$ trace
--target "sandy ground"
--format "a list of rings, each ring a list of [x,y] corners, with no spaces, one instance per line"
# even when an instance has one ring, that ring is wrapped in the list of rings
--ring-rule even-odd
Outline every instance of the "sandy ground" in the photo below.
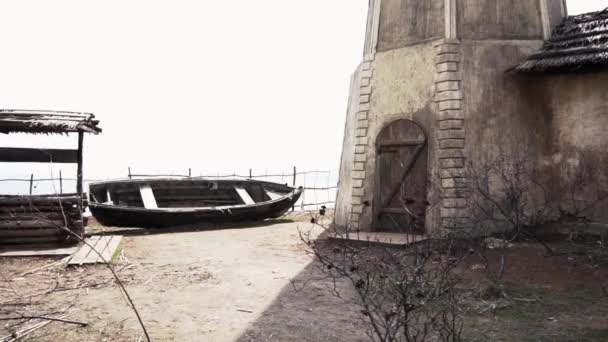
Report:
[[[353,290],[346,283],[338,283],[343,298],[335,298],[329,289],[334,285],[321,272],[299,238],[299,230],[309,230],[313,226],[303,218],[295,218],[296,222],[285,219],[218,230],[195,231],[186,229],[168,231],[122,230],[109,229],[108,233],[124,235],[122,258],[115,259],[115,268],[133,298],[153,341],[232,341],[247,342],[270,341],[334,341],[359,342],[368,341],[360,310],[353,302]],[[504,281],[511,296],[519,299],[500,309],[485,310],[495,303],[477,297],[475,290],[484,282],[484,271],[477,267],[481,261],[474,254],[459,267],[463,288],[472,289],[471,310],[466,312],[465,341],[608,341],[608,249],[600,246],[594,258],[575,249],[571,253],[548,258],[543,246],[522,244],[511,247]],[[64,311],[72,314],[67,318],[90,323],[85,327],[60,323],[52,323],[28,337],[25,341],[144,341],[136,318],[104,265],[48,269],[23,277],[23,272],[47,265],[59,258],[0,258],[0,308],[4,316],[17,312],[23,314],[55,316]],[[0,321],[0,339],[17,328],[14,321]],[[496,255],[489,255],[494,265],[498,264]],[[98,232],[109,228],[98,227]]]
[[[353,319],[343,312],[349,308],[338,309],[336,305],[344,303],[330,295],[322,284],[313,284],[296,293],[290,280],[308,276],[312,269],[312,257],[307,255],[300,239],[298,229],[311,229],[311,225],[304,222],[275,222],[251,228],[192,232],[160,233],[153,232],[142,235],[125,236],[123,244],[124,255],[128,260],[118,264],[117,269],[126,269],[120,273],[154,341],[241,341],[285,340],[291,335],[289,331],[261,332],[260,327],[280,321],[287,322],[298,329],[298,340],[328,340],[342,341],[342,337],[352,335],[352,340],[365,340],[365,333],[356,329],[352,323]],[[70,302],[70,296],[79,296],[74,301],[74,318],[92,323],[89,327],[81,328],[55,324],[53,329],[45,328],[46,335],[38,335],[35,341],[55,341],[58,337],[70,341],[136,341],[140,335],[136,319],[117,287],[109,286],[93,289],[53,293],[56,302]],[[99,275],[110,273],[101,265],[70,271],[91,283],[108,277]],[[344,320],[346,325],[338,328],[318,329],[332,317]],[[318,312],[314,302],[323,297],[324,306]],[[286,295],[291,296],[287,310],[282,304]],[[276,339],[283,332],[285,339]],[[63,282],[61,288],[71,288]]]

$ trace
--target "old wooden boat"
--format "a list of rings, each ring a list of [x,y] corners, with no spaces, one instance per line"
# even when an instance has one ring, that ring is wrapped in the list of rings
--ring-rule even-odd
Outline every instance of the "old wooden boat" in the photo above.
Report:
[[[175,179],[171,177],[161,179],[134,179],[99,182],[90,184],[90,196],[89,207],[94,217],[101,223],[109,226],[155,228],[211,222],[253,221],[279,217],[295,205],[304,188],[295,188],[280,184],[254,180],[216,180],[197,178]]]

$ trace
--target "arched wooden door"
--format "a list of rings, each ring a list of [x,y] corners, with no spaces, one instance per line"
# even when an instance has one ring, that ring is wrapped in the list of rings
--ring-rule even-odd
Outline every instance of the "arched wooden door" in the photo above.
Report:
[[[413,121],[403,119],[392,122],[381,131],[377,138],[376,146],[377,150],[377,188],[375,200],[375,214],[374,227],[376,231],[395,232],[424,233],[425,215],[428,204],[427,199],[427,138],[422,128]]]

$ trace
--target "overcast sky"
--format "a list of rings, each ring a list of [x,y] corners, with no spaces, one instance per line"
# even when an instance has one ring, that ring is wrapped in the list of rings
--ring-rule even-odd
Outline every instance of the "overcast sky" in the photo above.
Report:
[[[104,130],[102,135],[85,139],[85,170],[87,178],[125,177],[129,165],[137,172],[186,172],[190,166],[195,174],[254,170],[260,172],[290,170],[294,164],[301,169],[336,169],[339,163],[350,76],[361,59],[368,0],[237,0],[203,1],[106,0],[102,1],[65,0],[39,1],[20,0],[0,2],[3,58],[0,67],[0,108],[50,109],[94,112]],[[32,138],[27,135],[0,136],[0,146],[54,146],[60,148],[75,146],[75,137]],[[0,177],[50,176],[49,166],[1,164]],[[608,6],[608,0],[577,0],[568,2],[571,15]]]

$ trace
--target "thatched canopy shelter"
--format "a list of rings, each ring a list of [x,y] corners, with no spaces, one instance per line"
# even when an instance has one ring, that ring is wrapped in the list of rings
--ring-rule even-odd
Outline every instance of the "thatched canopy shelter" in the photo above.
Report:
[[[21,133],[44,134],[54,133],[59,134],[77,132],[83,132],[97,134],[102,131],[98,126],[99,120],[94,120],[95,116],[89,113],[82,113],[58,111],[28,110],[0,110],[0,133]]]
[[[31,189],[33,174],[30,183],[30,196],[12,196],[0,195],[0,244],[11,243],[30,243],[69,240],[75,236],[82,237],[84,233],[85,221],[82,215],[85,205],[83,189],[83,142],[85,133],[97,134],[101,132],[98,120],[94,120],[94,115],[89,113],[80,113],[60,111],[24,110],[0,110],[0,133],[55,134],[77,133],[78,141],[75,149],[24,148],[0,147],[0,162],[19,163],[64,163],[77,164],[77,194],[53,194],[49,196],[32,196]]]
[[[601,67],[608,67],[608,8],[602,11],[566,17],[554,30],[550,39],[546,41],[541,51],[529,57],[526,61],[514,68],[519,71],[530,73],[553,72],[569,72]]]

